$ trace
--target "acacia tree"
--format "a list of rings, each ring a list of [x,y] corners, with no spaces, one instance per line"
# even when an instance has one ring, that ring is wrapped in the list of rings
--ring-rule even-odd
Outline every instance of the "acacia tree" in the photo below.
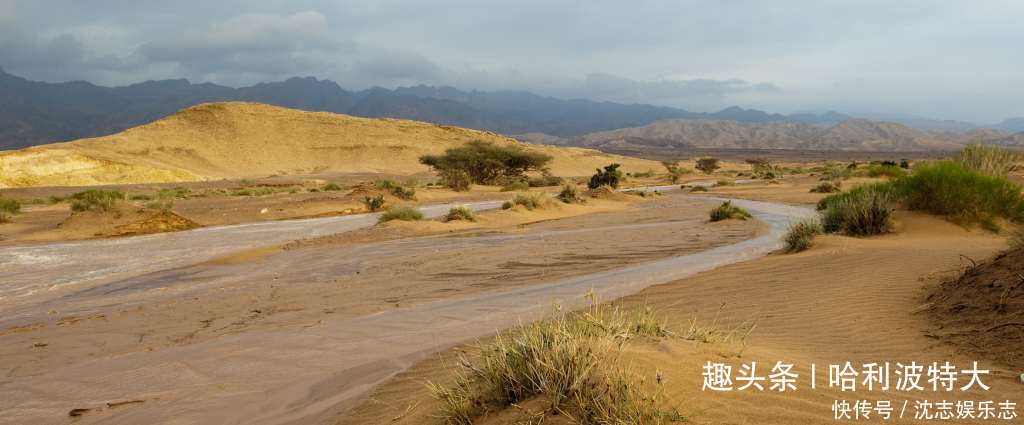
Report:
[[[470,142],[463,146],[447,149],[443,155],[424,155],[419,158],[421,163],[431,167],[442,176],[466,174],[473,183],[482,184],[495,184],[504,179],[522,177],[527,171],[541,171],[552,158],[548,155],[538,152],[530,151],[517,146],[500,146],[490,142],[477,140]]]
[[[710,174],[721,167],[719,165],[719,160],[716,158],[708,157],[706,158],[702,158],[697,160],[695,168],[696,168],[706,174]]]

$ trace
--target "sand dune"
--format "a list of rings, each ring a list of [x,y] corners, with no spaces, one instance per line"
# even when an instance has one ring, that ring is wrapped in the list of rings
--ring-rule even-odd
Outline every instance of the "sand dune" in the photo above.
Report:
[[[628,171],[643,171],[660,167],[656,162],[610,155],[591,150],[525,144],[494,133],[397,119],[372,119],[320,112],[308,112],[253,103],[232,102],[203,104],[186,109],[170,117],[109,136],[0,153],[0,188],[10,187],[168,182],[266,176],[273,174],[359,173],[390,173],[405,174],[429,171],[417,161],[422,154],[436,153],[472,140],[485,140],[500,144],[517,144],[552,156],[551,171],[557,175],[589,175],[596,167],[617,161]]]

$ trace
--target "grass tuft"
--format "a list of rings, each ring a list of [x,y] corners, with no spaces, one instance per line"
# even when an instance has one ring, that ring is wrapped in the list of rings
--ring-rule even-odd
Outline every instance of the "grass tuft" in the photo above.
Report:
[[[902,195],[905,205],[910,209],[945,216],[956,222],[963,224],[979,223],[997,218],[1002,218],[1018,221],[1024,220],[1024,200],[1021,195],[1021,186],[1010,181],[1003,177],[983,174],[965,167],[960,163],[952,161],[937,161],[917,166],[914,174],[894,182],[896,190]]]
[[[829,181],[825,181],[811,188],[810,191],[812,193],[835,193],[841,191],[841,181],[837,181],[833,182]]]
[[[710,221],[715,222],[730,219],[746,220],[752,217],[748,211],[740,207],[735,206],[731,204],[731,201],[725,201],[723,204],[711,210],[710,215]]]
[[[516,205],[520,205],[529,210],[540,209],[546,208],[552,204],[551,200],[542,194],[517,194],[512,200],[503,205],[503,209],[509,209]],[[507,204],[507,208],[505,206]]]
[[[444,221],[448,222],[453,221],[460,220],[472,222],[475,222],[477,219],[476,215],[474,211],[464,206],[457,206],[451,208],[444,218]]]
[[[501,192],[506,192],[527,191],[530,187],[529,183],[525,181],[517,180],[505,185],[501,188]]]
[[[73,212],[96,211],[108,211],[114,208],[117,201],[125,199],[125,193],[114,190],[94,190],[96,189],[75,193],[70,196],[71,202],[71,208]]]
[[[899,200],[891,183],[877,183],[857,187],[849,191],[824,198],[818,203],[818,209],[822,211],[822,221],[823,231],[829,233],[841,232],[854,236],[862,236],[875,235],[889,232],[892,225],[891,216]]]
[[[403,185],[387,179],[376,182],[376,186],[381,189],[386,190],[394,196],[403,200],[415,200],[416,191],[412,184],[407,185]]]
[[[875,178],[880,177],[897,178],[906,176],[907,172],[903,169],[895,165],[872,165],[867,171],[868,178],[869,177]]]
[[[1022,159],[1021,154],[998,147],[994,146],[978,144],[973,144],[967,146],[957,154],[955,161],[965,168],[986,176],[1005,176],[1015,169],[1017,161]]]
[[[555,197],[565,203],[570,204],[581,204],[586,202],[586,200],[580,196],[579,191],[575,185],[565,184],[560,193]]]
[[[403,206],[389,207],[385,212],[380,215],[377,222],[382,223],[395,220],[406,221],[417,221],[422,220],[424,216],[421,211],[413,207]]]
[[[814,237],[823,232],[822,226],[819,220],[815,218],[807,219],[791,224],[787,233],[784,238],[785,247],[787,253],[793,253],[805,251],[813,245]]]

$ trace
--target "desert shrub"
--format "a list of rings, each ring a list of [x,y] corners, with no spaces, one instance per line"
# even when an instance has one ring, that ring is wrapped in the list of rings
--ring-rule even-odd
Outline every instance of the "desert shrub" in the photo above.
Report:
[[[335,183],[329,183],[325,185],[324,185],[321,190],[324,191],[339,191],[343,189],[341,186]]]
[[[881,177],[897,178],[907,175],[907,172],[895,165],[889,165],[885,164],[883,165],[873,165],[868,170],[867,175],[874,178]]]
[[[841,191],[841,182],[838,181],[834,182],[825,181],[811,188],[810,191],[812,193],[833,193]]]
[[[588,184],[588,189],[595,189],[602,186],[609,186],[613,188],[618,188],[622,179],[623,179],[622,172],[619,170],[620,164],[611,164],[603,168],[603,170],[597,169],[596,173],[592,176]]]
[[[770,180],[781,176],[782,172],[777,167],[773,165],[766,159],[748,159],[745,161],[753,167],[753,176],[758,179],[766,179]]]
[[[148,201],[153,200],[153,196],[145,194],[134,194],[129,196],[129,200],[138,201]]]
[[[528,185],[531,187],[546,187],[557,186],[563,184],[564,180],[560,177],[548,175],[543,175],[538,177],[533,177],[528,180]]]
[[[507,201],[503,202],[501,207],[503,210],[507,210],[512,208],[515,204],[511,201]]]
[[[174,200],[156,200],[146,203],[145,205],[147,208],[156,209],[164,211],[168,211],[172,209],[174,205]]]
[[[383,195],[379,195],[375,197],[365,196],[363,202],[364,205],[368,211],[373,212],[377,211],[383,208],[385,200]]]
[[[692,193],[697,192],[708,192],[709,190],[707,187],[703,186],[694,186],[690,188],[690,192]]]
[[[730,219],[746,220],[752,217],[748,211],[740,207],[735,206],[731,204],[731,201],[726,201],[710,211],[710,221],[715,222]]]
[[[784,238],[786,252],[791,253],[800,252],[812,247],[814,237],[823,232],[822,226],[819,220],[815,218],[807,219],[791,224]]]
[[[903,169],[910,169],[911,165],[909,160],[907,159],[902,159],[900,162],[899,167]]]
[[[635,375],[621,355],[623,348],[631,339],[661,332],[668,334],[648,309],[640,315],[629,315],[619,310],[596,307],[580,313],[558,314],[536,322],[519,326],[495,338],[494,342],[476,347],[471,353],[460,358],[453,385],[427,384],[433,396],[441,402],[441,417],[446,424],[468,425],[488,412],[505,408],[532,398],[542,398],[551,413],[573,418],[572,423],[584,425],[613,424],[648,424],[657,425],[681,419],[678,412],[663,411],[659,405],[663,403],[664,392],[660,375],[649,382]]]
[[[719,160],[716,158],[709,157],[707,158],[701,158],[696,161],[695,168],[701,171],[706,174],[710,174],[721,167],[719,165]]]
[[[1002,218],[1018,221],[1024,220],[1024,200],[1021,195],[1021,186],[1012,182],[1001,176],[986,175],[972,170],[955,161],[936,161],[919,165],[914,174],[892,182],[909,209],[945,216],[961,224],[977,223],[996,218]]]
[[[73,212],[94,211],[109,211],[114,207],[117,201],[125,199],[125,193],[114,190],[96,190],[94,189],[75,193],[70,196],[71,202],[71,208]]]
[[[972,144],[967,146],[957,154],[955,161],[960,164],[963,168],[974,171],[983,175],[992,176],[1005,176],[1014,170],[1016,162],[1021,159],[1021,154],[994,146],[978,144]]]
[[[647,178],[652,177],[656,174],[653,170],[649,170],[645,172],[633,173],[633,177],[640,178]]]
[[[500,146],[490,142],[480,141],[472,141],[461,147],[449,148],[441,155],[425,155],[420,157],[420,163],[431,167],[439,173],[454,171],[458,170],[467,173],[472,183],[485,184],[492,184],[502,177],[510,178],[523,176],[527,171],[540,171],[553,157],[539,152],[533,152],[514,145]]]
[[[512,205],[510,206],[520,205],[529,210],[542,209],[550,205],[551,201],[542,194],[518,194],[510,201]]]
[[[376,183],[376,187],[387,191],[397,198],[405,200],[414,200],[416,191],[414,187],[403,185],[390,180],[381,180]]]
[[[528,182],[519,180],[518,181],[514,181],[502,187],[501,190],[502,192],[519,191],[525,191],[529,190],[530,186]]]
[[[819,180],[824,181],[837,181],[846,179],[850,177],[854,172],[855,168],[832,167],[830,168],[824,168],[821,172],[821,176]]]
[[[230,193],[230,195],[235,196],[245,196],[243,197],[253,196],[253,191],[248,189],[236,189]]]
[[[665,168],[668,173],[670,179],[672,183],[678,182],[681,177],[686,174],[692,173],[692,170],[679,166],[679,161],[662,161],[662,164]]]
[[[818,208],[822,213],[822,223],[823,231],[828,233],[841,232],[855,236],[865,236],[886,233],[891,229],[891,215],[899,201],[899,197],[891,183],[878,183],[869,185],[859,186],[847,192],[829,196],[819,201]]]
[[[422,220],[424,216],[421,211],[413,207],[403,206],[394,206],[388,208],[385,212],[380,215],[377,222],[382,223],[395,220],[406,221],[415,221]]]
[[[20,213],[22,205],[20,201],[14,199],[0,198],[0,223],[5,223],[10,221],[12,216],[16,214]]]
[[[452,221],[461,220],[465,221],[474,222],[477,220],[476,215],[474,211],[464,206],[457,206],[451,208],[444,218],[445,222]]]
[[[462,170],[441,170],[439,174],[441,184],[455,191],[460,192],[469,191],[472,183],[472,179],[468,173]]]
[[[730,186],[734,184],[735,183],[731,180],[724,179],[721,179],[717,180],[714,186]]]
[[[568,204],[579,203],[585,203],[585,199],[581,197],[577,188],[575,185],[570,185],[566,184],[568,185],[564,185],[561,191],[556,197],[563,202]]]

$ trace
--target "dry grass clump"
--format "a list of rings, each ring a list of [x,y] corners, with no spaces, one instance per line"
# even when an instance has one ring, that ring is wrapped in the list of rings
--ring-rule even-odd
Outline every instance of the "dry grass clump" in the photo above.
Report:
[[[396,197],[403,200],[414,200],[416,199],[415,195],[416,191],[413,184],[403,185],[390,180],[381,180],[376,182],[376,187],[387,191]]]
[[[70,195],[72,212],[95,211],[109,211],[114,208],[117,201],[125,199],[125,193],[114,190],[88,190]]]
[[[690,193],[701,192],[708,192],[709,190],[707,187],[703,186],[693,186],[689,188]]]
[[[502,206],[503,209],[509,209],[517,205],[520,205],[526,208],[527,210],[542,209],[546,208],[552,205],[552,200],[541,194],[518,194],[511,200],[505,202]]]
[[[400,207],[390,207],[378,217],[378,222],[382,223],[394,220],[407,221],[417,221],[422,220],[424,216],[421,211],[413,207],[404,206]]]
[[[818,202],[818,210],[822,212],[822,221],[823,231],[829,233],[841,232],[854,236],[862,236],[875,235],[889,232],[892,226],[891,217],[900,199],[890,183],[880,183],[869,185],[859,186],[847,192],[826,197]]]
[[[823,229],[819,220],[815,218],[810,218],[791,224],[787,233],[784,238],[784,241],[787,253],[792,253],[801,252],[811,247],[815,236],[822,233]]]
[[[720,317],[725,308],[725,304],[723,303],[710,323],[704,324],[700,323],[696,316],[690,319],[688,329],[679,335],[684,339],[712,346],[721,354],[728,357],[737,357],[742,355],[748,345],[748,338],[757,326],[757,321],[744,321],[731,328],[723,328],[719,322]]]
[[[10,199],[0,198],[0,223],[5,223],[10,222],[12,216],[19,213],[21,209],[21,202],[14,199]]]
[[[812,193],[835,193],[841,191],[841,181],[825,181],[811,188],[810,191]]]
[[[714,186],[716,187],[723,186],[730,186],[735,184],[734,181],[725,179],[720,179],[715,182]]]
[[[564,183],[564,179],[560,177],[548,175],[543,175],[538,177],[533,177],[528,180],[528,185],[531,187],[548,187],[561,185]]]
[[[560,193],[555,197],[564,203],[571,204],[579,204],[586,203],[585,199],[581,197],[578,189],[575,185],[565,184]]]
[[[525,181],[518,180],[509,183],[502,187],[500,192],[506,192],[527,191],[530,187],[529,183]]]
[[[450,209],[448,213],[444,216],[444,221],[448,222],[460,220],[464,221],[475,222],[477,219],[476,215],[474,211],[465,206],[458,206]]]
[[[1021,160],[1021,154],[998,147],[994,146],[978,144],[971,144],[966,147],[957,154],[955,161],[967,169],[972,170],[981,174],[991,176],[1005,176],[1015,169],[1017,161]]]
[[[746,210],[740,207],[735,206],[731,204],[731,201],[725,201],[724,203],[710,211],[710,221],[714,222],[731,219],[747,220],[753,216]]]
[[[680,414],[663,410],[664,391],[659,373],[652,383],[635,374],[622,359],[622,349],[631,339],[648,336],[660,337],[668,334],[648,310],[638,316],[629,315],[619,309],[596,305],[581,313],[555,315],[531,324],[518,326],[507,334],[499,335],[494,342],[478,347],[473,358],[461,357],[454,385],[449,386],[427,383],[433,395],[442,402],[441,417],[447,424],[468,425],[484,414],[535,398],[543,399],[549,411],[582,425],[612,424],[660,424],[681,419]]]

